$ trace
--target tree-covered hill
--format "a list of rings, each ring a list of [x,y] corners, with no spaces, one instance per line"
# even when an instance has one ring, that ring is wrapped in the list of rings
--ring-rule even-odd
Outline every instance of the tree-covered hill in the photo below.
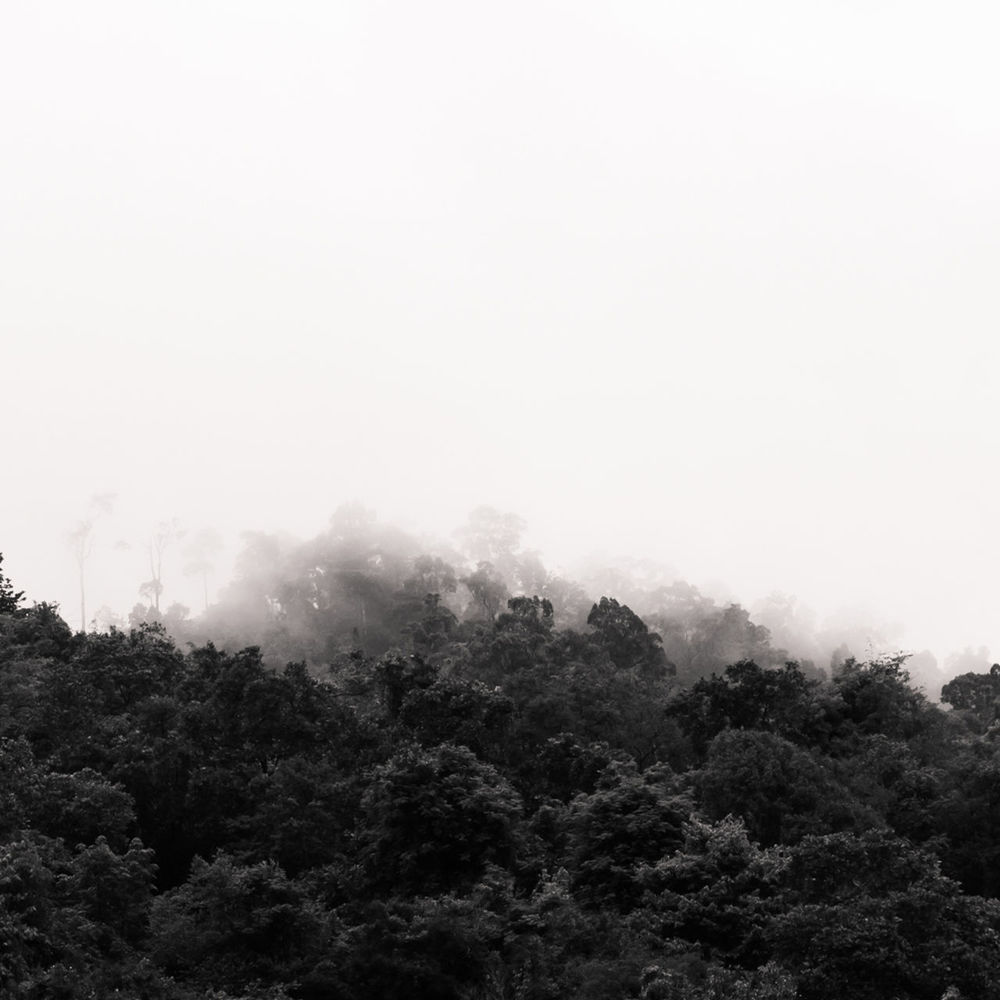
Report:
[[[612,593],[591,601],[511,545],[512,523],[481,523],[474,569],[465,568],[368,524],[341,525],[317,543],[286,547],[258,538],[228,599],[200,621],[75,634],[49,604],[27,607],[13,584],[0,574],[0,995],[29,1000],[141,997],[156,1000],[428,998],[432,1000],[723,1000],[1000,998],[1000,757],[997,673],[959,677],[945,688],[943,710],[909,684],[904,656],[845,661],[833,673],[788,661],[741,608],[717,607],[678,587],[661,595],[661,611],[639,614]]]

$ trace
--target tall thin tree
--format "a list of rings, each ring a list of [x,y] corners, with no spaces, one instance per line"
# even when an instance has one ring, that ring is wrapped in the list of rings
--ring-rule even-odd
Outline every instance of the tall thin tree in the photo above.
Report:
[[[178,521],[175,517],[169,521],[158,522],[151,533],[148,544],[148,554],[151,578],[140,586],[139,591],[143,597],[152,598],[152,604],[158,616],[160,611],[160,598],[163,591],[163,562],[165,553],[174,542],[183,536],[184,532],[180,529]]]
[[[85,632],[87,628],[86,605],[86,567],[93,550],[95,523],[100,517],[111,513],[116,495],[109,493],[93,495],[89,500],[87,516],[79,521],[74,529],[68,533],[67,540],[77,565],[79,582],[81,631]]]

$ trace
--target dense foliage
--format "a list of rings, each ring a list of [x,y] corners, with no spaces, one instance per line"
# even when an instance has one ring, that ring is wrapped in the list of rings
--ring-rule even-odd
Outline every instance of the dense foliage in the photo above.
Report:
[[[517,523],[481,513],[465,540],[469,563],[424,553],[348,510],[321,541],[297,548],[252,538],[239,580],[212,613],[169,634],[161,623],[75,635],[51,605],[29,607],[0,574],[0,995],[27,1000],[140,997],[158,1000],[433,998],[516,1000],[768,1000],[1000,998],[1000,680],[1000,670],[956,678],[944,690],[947,712],[910,686],[903,657],[844,663],[832,674],[786,661],[740,607],[718,608],[682,587],[664,593],[659,613],[642,616],[611,595],[592,601],[516,548]]]

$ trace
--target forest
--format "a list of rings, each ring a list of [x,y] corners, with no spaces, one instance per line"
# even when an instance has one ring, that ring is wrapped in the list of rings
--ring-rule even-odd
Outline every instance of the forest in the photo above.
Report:
[[[199,617],[160,605],[160,581],[120,627],[74,632],[55,605],[25,602],[13,567],[0,565],[0,994],[19,1000],[363,1000],[835,1000],[992,1000],[1000,988],[1000,665],[957,675],[937,690],[920,690],[904,653],[867,656],[843,637],[803,636],[792,643],[737,604],[718,604],[688,584],[624,575],[575,582],[555,574],[519,543],[519,519],[483,507],[472,516],[457,547],[435,550],[350,505],[308,543],[268,534],[248,535],[233,581]]]

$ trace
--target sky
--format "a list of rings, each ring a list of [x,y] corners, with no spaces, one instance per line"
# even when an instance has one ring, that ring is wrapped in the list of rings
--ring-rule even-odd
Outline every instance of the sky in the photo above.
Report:
[[[1000,423],[995,416],[1000,238],[1000,64],[994,56],[1000,13],[992,3],[862,2],[469,2],[203,0],[162,4],[7,1],[0,11],[0,537],[5,571],[35,600],[58,600],[72,621],[77,573],[65,539],[94,493],[116,493],[116,508],[95,537],[90,602],[127,610],[138,597],[143,547],[156,521],[218,526],[233,545],[244,528],[316,535],[339,504],[356,498],[410,529],[447,534],[479,503],[522,514],[532,543],[559,566],[592,551],[659,558],[696,584],[725,589],[747,605],[777,589],[827,614],[850,604],[898,626],[902,645],[946,654],[970,644],[1000,651],[996,494]]]

